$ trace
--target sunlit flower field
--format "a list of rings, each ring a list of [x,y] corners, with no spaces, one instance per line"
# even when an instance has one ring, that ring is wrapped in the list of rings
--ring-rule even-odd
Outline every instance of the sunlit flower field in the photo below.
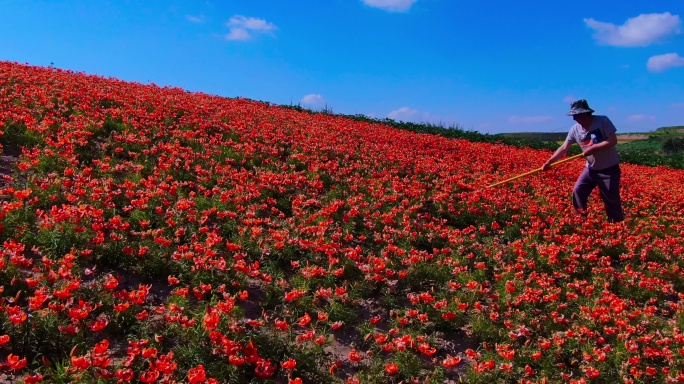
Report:
[[[607,223],[598,194],[592,196],[587,220],[574,216],[569,208],[572,186],[584,163],[579,159],[492,189],[487,185],[542,166],[549,152],[457,140],[243,99],[232,99],[48,68],[0,62],[0,136],[4,154],[0,165],[0,376],[4,381],[64,383],[394,383],[430,382],[519,383],[593,382],[660,383],[684,380],[684,171],[623,164],[623,197],[628,219],[620,224]]]

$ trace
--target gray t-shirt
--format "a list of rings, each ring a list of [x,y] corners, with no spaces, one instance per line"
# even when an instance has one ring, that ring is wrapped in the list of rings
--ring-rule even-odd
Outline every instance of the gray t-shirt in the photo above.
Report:
[[[594,115],[592,123],[587,131],[578,123],[572,126],[566,138],[566,142],[575,143],[579,144],[583,151],[592,145],[606,140],[608,135],[616,132],[616,128],[607,116],[598,115]],[[593,170],[602,170],[610,167],[619,164],[619,157],[615,146],[605,149],[599,150],[586,157],[587,162],[586,167]]]

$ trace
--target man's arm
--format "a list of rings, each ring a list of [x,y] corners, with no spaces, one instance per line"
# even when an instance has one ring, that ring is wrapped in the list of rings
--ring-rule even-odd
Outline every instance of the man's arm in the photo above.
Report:
[[[594,144],[586,148],[584,151],[585,156],[589,155],[596,151],[613,147],[617,144],[618,140],[615,131],[607,134],[606,140],[599,143]]]
[[[542,170],[547,170],[551,168],[551,165],[565,156],[570,148],[571,144],[569,141],[565,141],[555,152],[542,166]]]

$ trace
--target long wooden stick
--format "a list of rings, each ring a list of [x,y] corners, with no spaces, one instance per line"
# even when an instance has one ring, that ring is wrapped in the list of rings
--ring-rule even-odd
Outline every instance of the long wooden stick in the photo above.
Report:
[[[527,172],[511,178],[504,180],[488,186],[488,188],[494,187],[523,177],[526,176],[533,174],[542,170],[541,166],[540,168]],[[583,156],[583,154],[579,154],[564,159],[551,164],[551,168],[552,167],[557,165]]]

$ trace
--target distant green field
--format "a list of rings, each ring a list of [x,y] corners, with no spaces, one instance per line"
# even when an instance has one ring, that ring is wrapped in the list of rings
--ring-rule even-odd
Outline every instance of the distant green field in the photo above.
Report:
[[[525,140],[532,140],[553,142],[564,141],[567,135],[567,132],[519,132],[515,133],[501,133],[496,136],[506,137]]]
[[[631,133],[619,134],[618,138],[620,143],[617,148],[623,162],[635,164],[654,166],[661,165],[684,170],[684,126],[672,126],[670,127],[663,127],[651,132]],[[520,132],[499,134],[498,136],[527,141],[537,141],[558,143],[563,141],[568,133],[565,132]],[[631,139],[635,135],[645,135],[646,139]]]
[[[653,132],[647,133],[648,137],[647,139],[631,141],[618,145],[618,151],[621,157],[624,162],[654,166],[661,165],[680,169],[684,169],[684,126],[675,126],[671,127],[662,127]]]
[[[663,127],[659,128],[655,131],[650,133],[649,134],[657,136],[684,136],[684,126],[671,126],[669,127]]]

